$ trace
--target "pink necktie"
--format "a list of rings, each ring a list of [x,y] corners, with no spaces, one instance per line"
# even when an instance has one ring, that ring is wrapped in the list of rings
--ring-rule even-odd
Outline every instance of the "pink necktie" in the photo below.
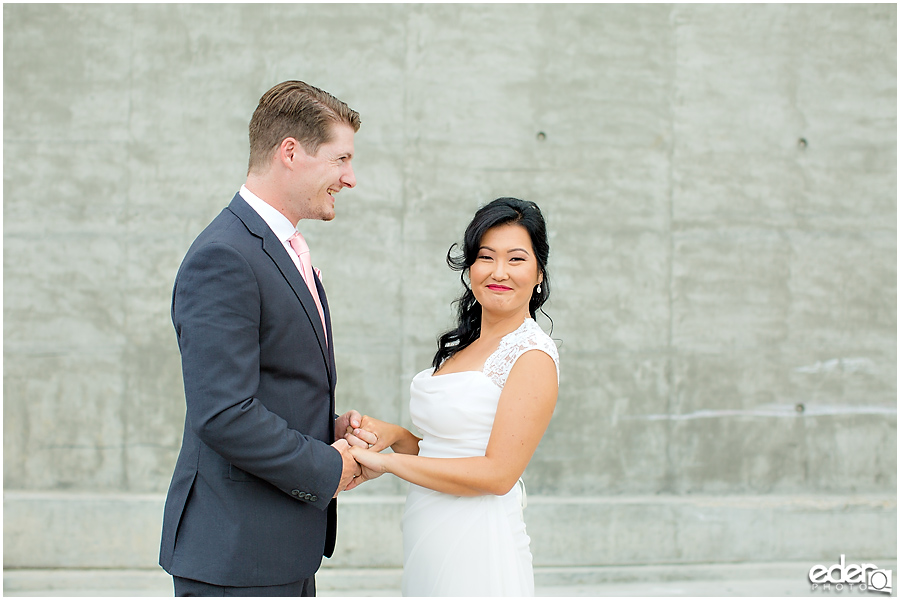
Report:
[[[324,312],[315,283],[309,247],[305,240],[299,232],[295,232],[289,239],[290,245],[299,258],[302,267],[301,273],[315,302],[323,325],[323,329],[326,333],[326,345],[327,343],[327,328],[325,324]]]

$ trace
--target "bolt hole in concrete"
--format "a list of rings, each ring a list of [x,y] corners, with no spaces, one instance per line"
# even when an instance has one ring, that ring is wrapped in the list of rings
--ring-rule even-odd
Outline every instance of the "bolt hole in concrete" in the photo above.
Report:
[[[798,143],[798,147],[801,149],[805,149],[808,145],[808,141],[804,138],[799,138]]]
[[[545,133],[543,132],[538,132],[536,136],[537,140],[540,141],[544,141],[546,138],[547,137]]]

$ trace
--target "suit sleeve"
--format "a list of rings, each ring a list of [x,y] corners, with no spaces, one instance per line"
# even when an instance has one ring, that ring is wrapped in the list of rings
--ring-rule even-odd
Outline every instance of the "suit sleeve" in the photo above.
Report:
[[[181,352],[188,418],[193,430],[203,443],[235,466],[269,482],[288,494],[308,502],[311,496],[322,500],[311,502],[324,510],[338,487],[342,469],[341,454],[326,443],[291,429],[283,418],[267,409],[254,395],[259,387],[260,371],[260,290],[253,271],[246,259],[228,244],[215,243],[201,247],[186,260],[178,277],[173,297],[172,313]]]

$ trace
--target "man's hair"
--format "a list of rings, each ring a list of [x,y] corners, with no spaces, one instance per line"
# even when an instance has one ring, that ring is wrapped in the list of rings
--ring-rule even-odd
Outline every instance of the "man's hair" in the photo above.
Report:
[[[345,123],[358,132],[360,125],[359,114],[345,103],[324,91],[300,81],[285,81],[273,87],[262,96],[249,124],[250,157],[248,171],[265,170],[274,150],[287,137],[295,137],[308,155],[315,155],[321,145],[331,141],[331,127],[333,123]]]

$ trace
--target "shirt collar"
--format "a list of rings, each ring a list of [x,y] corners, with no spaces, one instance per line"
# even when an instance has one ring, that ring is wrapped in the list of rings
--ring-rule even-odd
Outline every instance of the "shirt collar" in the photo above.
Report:
[[[288,218],[275,208],[248,190],[245,185],[242,185],[239,192],[241,196],[259,215],[267,224],[282,243],[286,242],[297,230],[296,226],[291,223]]]

